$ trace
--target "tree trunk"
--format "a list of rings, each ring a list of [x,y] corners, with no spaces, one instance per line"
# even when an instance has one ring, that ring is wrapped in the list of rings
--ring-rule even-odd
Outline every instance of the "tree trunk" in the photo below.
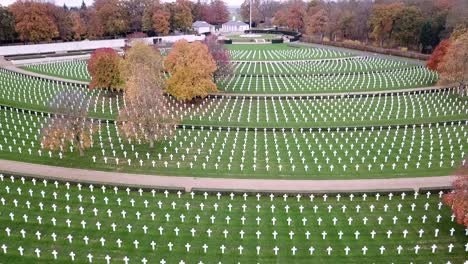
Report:
[[[150,149],[153,149],[154,147],[154,139],[150,139],[149,142],[150,144],[149,145]]]
[[[80,157],[83,157],[85,153],[84,154],[84,150],[83,147],[80,146],[78,147],[79,151]]]

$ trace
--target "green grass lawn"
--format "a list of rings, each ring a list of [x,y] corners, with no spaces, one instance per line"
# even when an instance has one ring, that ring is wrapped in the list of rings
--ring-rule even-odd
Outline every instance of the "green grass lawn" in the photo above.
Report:
[[[214,192],[204,197],[202,192],[181,194],[171,193],[165,195],[163,190],[158,190],[153,194],[149,189],[139,193],[135,188],[128,192],[121,186],[116,193],[110,185],[103,191],[100,185],[95,185],[93,191],[85,183],[79,188],[75,185],[55,184],[50,180],[45,187],[41,179],[34,184],[26,179],[24,185],[18,177],[13,182],[7,177],[1,183],[0,196],[5,200],[5,204],[0,204],[3,212],[0,216],[0,244],[7,246],[7,253],[0,252],[0,260],[4,263],[71,263],[70,251],[75,254],[75,263],[88,263],[88,254],[93,255],[93,263],[106,263],[105,256],[110,255],[112,263],[123,263],[123,257],[129,258],[131,263],[140,263],[144,257],[151,263],[158,263],[163,259],[168,263],[179,263],[182,259],[185,263],[212,262],[232,263],[405,263],[413,262],[461,263],[466,260],[465,245],[468,241],[463,226],[452,222],[450,208],[443,206],[439,209],[440,199],[435,191],[427,198],[424,192],[415,198],[412,193],[406,193],[404,200],[399,192],[390,199],[389,194],[380,194],[378,200],[375,194],[355,194],[352,201],[348,194],[341,194],[340,199],[334,194],[329,194],[325,202],[322,194],[316,194],[313,200],[306,193],[299,199],[293,194],[286,199],[281,196],[271,198],[266,193],[257,198],[253,193],[244,198],[243,193],[235,193],[232,199],[228,193],[224,193],[218,198]],[[35,248],[41,249],[40,257],[36,257]],[[417,244],[421,248],[416,255],[414,248]],[[434,243],[438,247],[433,254],[431,248]],[[20,257],[19,246],[24,249],[24,255]],[[333,248],[329,256],[325,250],[329,247]],[[58,253],[55,261],[52,253],[54,249]],[[273,254],[275,246],[279,249],[277,255]],[[350,247],[349,256],[345,252],[346,247]],[[378,249],[386,247],[382,255]],[[220,248],[223,244],[225,248],[224,255]],[[397,249],[400,244],[402,249],[399,255]],[[447,249],[453,243],[452,253]],[[365,256],[362,250],[363,246],[367,248]],[[169,242],[173,244],[172,252],[169,248]],[[239,251],[239,246],[243,246],[242,255]],[[14,221],[10,217],[10,213],[14,213]],[[7,235],[6,228],[10,229],[10,236]],[[103,246],[100,238],[106,239]],[[190,252],[185,248],[190,243]],[[293,256],[292,247],[297,250]],[[403,233],[406,229],[407,234],[405,239]],[[425,231],[420,237],[419,230]],[[86,221],[84,229],[81,221]],[[322,232],[328,233],[324,239]],[[357,240],[355,232],[360,232]],[[72,238],[71,244],[68,238],[70,234]],[[138,240],[138,248],[133,244]],[[202,246],[206,244],[206,254]],[[25,233],[25,238],[21,234],[22,229]],[[309,249],[314,248],[311,256]],[[39,225],[38,215],[42,219]],[[388,239],[388,230],[392,232]],[[154,240],[154,249],[150,246]],[[406,219],[412,217],[411,223]],[[71,222],[68,228],[67,219]],[[52,240],[55,233],[56,241]],[[257,255],[257,245],[260,249]]]
[[[86,151],[85,157],[80,157],[76,150],[70,153],[66,145],[60,159],[60,151],[49,152],[41,149],[39,131],[47,118],[5,110],[1,110],[0,132],[4,139],[1,143],[0,158],[60,166],[102,170],[164,175],[174,175],[211,177],[294,179],[344,179],[431,176],[450,175],[468,150],[465,122],[424,128],[408,126],[408,131],[383,128],[383,131],[359,128],[340,129],[313,131],[303,130],[277,129],[273,132],[260,129],[256,132],[233,128],[229,131],[220,131],[215,127],[211,132],[208,126],[203,129],[178,129],[175,136],[159,142],[153,150],[143,141],[129,141],[119,135],[114,124],[103,123],[97,127],[93,135],[94,146]]]
[[[218,82],[218,88],[223,91],[229,93],[254,94],[299,94],[322,93],[343,93],[373,91],[391,90],[431,86],[437,81],[438,77],[437,73],[419,67],[417,68],[399,69],[378,73],[339,75],[310,75],[288,76],[232,76]]]
[[[236,40],[240,40],[259,39],[264,39],[266,40],[279,39],[283,36],[280,35],[274,34],[254,34],[259,36],[253,37],[242,36],[241,34],[232,34],[234,35],[229,35],[225,36],[229,39]]]
[[[84,91],[87,102],[83,105],[88,105],[89,116],[95,118],[114,118],[122,104],[122,95],[116,95],[110,92],[103,90],[88,90],[89,87],[65,84],[59,84],[53,81],[44,80],[28,77],[21,75],[17,75],[7,72],[0,72],[0,87],[3,87],[0,91],[0,104],[6,106],[16,107],[16,108],[47,112],[49,108],[48,105],[50,101],[57,93],[64,92],[74,89]]]
[[[52,76],[61,78],[81,81],[90,82],[91,78],[87,69],[87,60],[80,60],[78,61],[69,61],[57,62],[42,64],[30,65],[19,67],[25,70],[38,73]]]
[[[291,46],[285,43],[281,43],[279,44],[273,44],[275,45],[269,44],[258,44],[254,45],[236,44],[231,44],[225,45],[226,49],[231,50],[297,50],[308,49],[308,47],[302,47]]]
[[[404,124],[415,124],[427,122],[437,122],[449,120],[465,120],[467,116],[467,98],[444,92],[439,92],[430,94],[347,98],[340,97],[317,99],[296,99],[284,98],[280,99],[242,98],[205,99],[198,109],[205,109],[184,117],[182,124],[213,126],[248,127],[275,127],[279,128],[284,127],[306,128],[311,126],[315,127],[364,126],[381,126]]]
[[[94,145],[83,158],[64,145],[65,150],[50,152],[40,149],[40,130],[47,121],[48,102],[58,93],[81,88],[86,94],[86,100],[83,104],[88,110],[91,118],[115,119],[119,109],[125,107],[122,98],[100,90],[90,91],[86,88],[60,84],[0,71],[0,104],[18,108],[0,111],[0,133],[3,137],[0,143],[0,158],[58,166],[150,174],[214,177],[293,179],[351,179],[450,175],[467,153],[466,126],[466,97],[460,97],[446,91],[427,94],[383,96],[360,96],[356,98],[299,98],[262,99],[253,97],[258,93],[289,94],[309,93],[371,91],[428,86],[436,81],[438,75],[422,67],[405,69],[405,64],[369,58],[355,58],[336,63],[275,63],[272,69],[262,64],[258,70],[251,61],[241,71],[247,73],[294,72],[321,70],[333,72],[373,69],[394,69],[389,72],[322,76],[314,75],[296,77],[288,76],[235,77],[222,81],[221,87],[224,92],[252,94],[238,99],[206,99],[197,104],[182,104],[171,101],[170,107],[182,121],[175,137],[160,141],[153,150],[143,141],[129,141],[123,137],[114,123],[103,120],[93,136]],[[347,56],[350,54],[323,49],[294,48],[284,45],[242,47],[235,45],[229,47],[242,58],[261,59]],[[56,64],[72,73],[85,67],[85,61]],[[28,113],[27,110],[46,112],[38,116]],[[387,127],[390,125],[400,125],[399,129]],[[439,121],[440,125],[427,125]],[[262,128],[276,128],[266,131]]]
[[[296,74],[332,74],[355,73],[362,73],[374,71],[382,71],[406,68],[414,67],[416,66],[408,63],[380,59],[355,57],[356,58],[348,58],[340,60],[333,59],[327,60],[317,60],[298,62],[284,62],[280,63],[272,62],[242,62],[234,64],[234,74],[245,74],[254,75],[258,74],[265,75]]]
[[[294,47],[284,44],[257,44],[253,45],[241,44],[231,44],[226,46],[233,61],[279,61],[302,60],[308,60],[330,58],[337,58],[352,57],[353,55],[349,53],[327,49],[316,48]]]

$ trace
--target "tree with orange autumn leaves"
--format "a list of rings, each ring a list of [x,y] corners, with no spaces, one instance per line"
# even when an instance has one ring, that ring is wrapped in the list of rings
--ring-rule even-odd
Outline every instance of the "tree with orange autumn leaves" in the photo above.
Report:
[[[122,91],[124,87],[124,81],[122,77],[122,73],[121,69],[122,65],[122,59],[116,51],[110,48],[102,48],[94,51],[90,58],[88,62],[88,70],[92,78],[90,85],[90,89],[105,89],[115,91]]]
[[[84,36],[86,33],[86,27],[83,20],[78,12],[73,12],[71,15],[72,22],[73,22],[72,26],[73,38],[75,40],[81,40],[82,36]]]
[[[426,66],[430,69],[436,71],[437,71],[443,59],[447,52],[449,47],[450,47],[451,41],[450,39],[446,39],[442,41],[441,41],[437,47],[436,47],[431,55],[430,59],[427,61]]]
[[[465,88],[468,83],[468,31],[455,39],[448,48],[446,53],[438,67],[438,70],[440,74],[440,84],[454,83],[458,83],[461,88]]]
[[[280,9],[275,13],[274,22],[276,25],[289,27],[291,30],[299,31],[303,29],[305,24],[306,14],[306,7],[305,3],[299,0],[294,0],[287,3],[284,9]]]
[[[454,214],[456,218],[457,223],[465,225],[468,229],[468,163],[464,163],[464,164],[455,174],[458,178],[452,183],[453,189],[450,193],[445,194],[443,197],[444,204],[451,207]]]
[[[129,30],[129,10],[125,9],[123,1],[119,0],[94,0],[94,7],[106,34],[114,36],[125,33]]]
[[[22,41],[38,42],[43,41],[50,41],[54,38],[59,36],[58,28],[53,18],[49,12],[49,9],[47,4],[25,1],[27,2],[17,1],[9,7],[15,18],[15,28],[19,36]]]
[[[169,34],[170,30],[170,21],[171,13],[166,10],[161,8],[157,10],[153,14],[152,18],[153,22],[153,29],[157,32],[161,34],[165,35]]]
[[[86,95],[84,92],[76,90],[67,90],[59,93],[52,99],[49,105],[50,111],[55,114],[50,118],[48,124],[41,130],[41,146],[45,149],[63,152],[73,151],[73,149],[78,149],[80,156],[84,156],[84,150],[92,146],[92,137],[93,123],[87,118],[88,114],[85,103],[86,101]]]
[[[165,66],[170,75],[167,84],[166,92],[180,100],[191,100],[196,97],[206,97],[211,92],[217,92],[217,88],[213,80],[213,75],[217,68],[216,63],[212,57],[206,45],[199,42],[190,43],[185,40],[179,40],[174,45],[171,51],[164,61]]]

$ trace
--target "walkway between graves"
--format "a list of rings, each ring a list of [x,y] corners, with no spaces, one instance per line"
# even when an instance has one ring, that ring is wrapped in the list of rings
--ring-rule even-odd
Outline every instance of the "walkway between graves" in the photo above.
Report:
[[[239,191],[248,191],[277,192],[281,193],[288,192],[304,192],[308,193],[313,192],[336,192],[403,191],[427,189],[432,189],[449,188],[456,177],[454,176],[444,176],[409,178],[371,179],[339,180],[284,180],[250,179],[208,178],[148,175],[124,173],[96,171],[71,168],[58,167],[5,160],[0,160],[0,173],[29,177],[33,177],[72,182],[85,182],[92,183],[130,186],[148,188],[182,189],[186,191],[196,190]]]

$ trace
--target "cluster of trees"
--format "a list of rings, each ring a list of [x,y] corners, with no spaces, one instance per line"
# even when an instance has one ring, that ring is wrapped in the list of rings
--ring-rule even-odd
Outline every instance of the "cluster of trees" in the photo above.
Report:
[[[166,35],[173,31],[181,31],[185,32],[191,29],[192,23],[197,20],[203,20],[213,24],[220,24],[229,21],[229,13],[225,2],[221,0],[200,1],[194,2],[187,0],[177,0],[173,3],[159,0],[95,0],[92,6],[87,7],[84,1],[80,7],[69,8],[65,5],[60,7],[48,2],[32,0],[18,0],[7,8],[0,5],[0,42],[11,42],[19,39],[25,42],[36,42],[56,40],[60,39],[64,41],[122,36],[132,32],[146,32],[150,35],[159,34]]]
[[[169,99],[166,94],[182,101],[190,101],[196,98],[205,97],[210,93],[218,91],[213,76],[221,77],[229,73],[229,54],[214,36],[203,42],[196,42],[190,43],[184,40],[176,42],[167,57],[163,58],[159,50],[137,39],[131,42],[131,47],[125,53],[123,58],[113,49],[105,48],[96,50],[91,56],[88,67],[92,78],[90,89],[107,89],[115,92],[124,93],[125,106],[119,112],[118,122],[120,131],[130,140],[137,140],[149,143],[150,148],[154,148],[155,143],[172,135],[179,121],[169,105]],[[91,134],[95,126],[88,117],[87,107],[83,105],[87,101],[86,94],[82,91],[66,91],[57,95],[50,103],[50,112],[56,113],[42,131],[41,145],[44,149],[58,150],[63,153],[77,149],[82,157],[86,148],[92,147],[93,141]],[[165,74],[169,73],[170,77],[166,79]]]
[[[324,39],[335,41],[340,40],[355,40],[366,43],[373,42],[377,45],[388,47],[402,46],[429,52],[443,39],[447,37],[459,25],[468,25],[468,2],[464,0],[402,0],[398,1],[392,0],[338,0],[334,1],[318,0],[290,0],[286,1],[264,0],[252,0],[252,18],[254,25],[277,26],[285,27]],[[241,13],[245,21],[249,19],[249,0],[246,0],[241,7]]]

